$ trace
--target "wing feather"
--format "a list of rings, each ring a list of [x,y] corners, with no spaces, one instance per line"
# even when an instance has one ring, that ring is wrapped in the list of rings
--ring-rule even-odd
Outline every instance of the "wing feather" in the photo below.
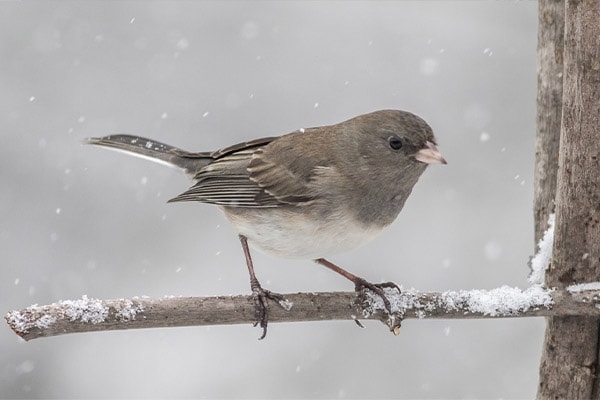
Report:
[[[194,178],[197,183],[188,190],[170,201],[196,201],[233,207],[264,208],[304,204],[313,201],[319,197],[319,181],[324,179],[323,169],[332,169],[320,160],[290,158],[290,154],[297,153],[289,151],[290,145],[283,146],[274,138],[264,138],[231,146],[210,154],[215,160],[199,170]]]

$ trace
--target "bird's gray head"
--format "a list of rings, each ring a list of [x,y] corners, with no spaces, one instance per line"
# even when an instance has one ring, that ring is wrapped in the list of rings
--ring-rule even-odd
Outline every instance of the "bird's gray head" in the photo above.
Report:
[[[364,214],[362,219],[369,220],[378,219],[380,223],[390,224],[400,211],[412,189],[428,164],[434,163],[445,164],[446,162],[437,149],[432,129],[423,119],[411,113],[398,110],[382,110],[356,117],[339,125],[348,156],[345,161],[353,165],[352,169],[345,169],[353,171],[353,181],[364,183],[356,200],[369,205],[361,208]]]
[[[436,163],[444,164],[445,160],[441,156],[436,147],[437,143],[431,128],[423,119],[409,112],[397,110],[382,110],[360,116],[346,122],[354,133],[361,156],[378,160],[383,163],[402,164],[409,162],[414,165]],[[426,165],[420,165],[421,169]]]

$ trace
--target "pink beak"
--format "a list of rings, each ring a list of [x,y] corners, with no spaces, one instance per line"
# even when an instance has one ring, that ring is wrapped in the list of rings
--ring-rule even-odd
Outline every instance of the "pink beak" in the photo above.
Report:
[[[436,145],[428,141],[426,143],[426,147],[419,150],[415,155],[415,159],[421,162],[428,164],[447,164],[446,160],[442,157],[441,153],[437,149]]]

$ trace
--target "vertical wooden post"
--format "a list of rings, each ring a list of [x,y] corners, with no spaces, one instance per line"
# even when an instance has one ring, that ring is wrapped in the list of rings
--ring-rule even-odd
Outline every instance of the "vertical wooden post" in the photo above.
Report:
[[[552,264],[546,275],[546,282],[549,287],[563,287],[576,283],[600,281],[600,0],[565,0],[563,100],[556,199],[556,220]],[[540,371],[540,381],[537,399],[600,399],[598,369],[599,319],[587,317],[548,317]]]
[[[558,166],[558,159],[562,109],[563,79],[564,0],[539,0],[538,7],[538,24],[537,67],[538,71],[537,84],[537,105],[535,157],[534,192],[534,240],[538,243],[547,227],[547,222],[550,214],[554,212]]]

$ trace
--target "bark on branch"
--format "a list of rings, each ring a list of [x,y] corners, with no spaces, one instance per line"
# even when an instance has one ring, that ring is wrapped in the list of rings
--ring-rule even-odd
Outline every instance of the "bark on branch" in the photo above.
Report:
[[[289,311],[275,303],[270,303],[270,322],[277,322],[373,319],[384,321],[392,331],[402,318],[449,318],[453,319],[573,315],[600,316],[600,286],[589,289],[573,287],[569,290],[548,290],[536,285],[524,290],[506,286],[492,290],[450,291],[441,293],[433,292],[420,292],[413,289],[400,293],[387,291],[395,318],[389,319],[380,298],[369,293],[341,292],[285,294],[285,298],[293,304]],[[154,299],[140,298],[109,300],[90,299],[85,296],[78,300],[69,300],[42,306],[34,305],[22,310],[8,312],[5,318],[12,330],[25,340],[71,333],[111,330],[212,325],[251,324],[255,321],[253,296],[183,297]]]

